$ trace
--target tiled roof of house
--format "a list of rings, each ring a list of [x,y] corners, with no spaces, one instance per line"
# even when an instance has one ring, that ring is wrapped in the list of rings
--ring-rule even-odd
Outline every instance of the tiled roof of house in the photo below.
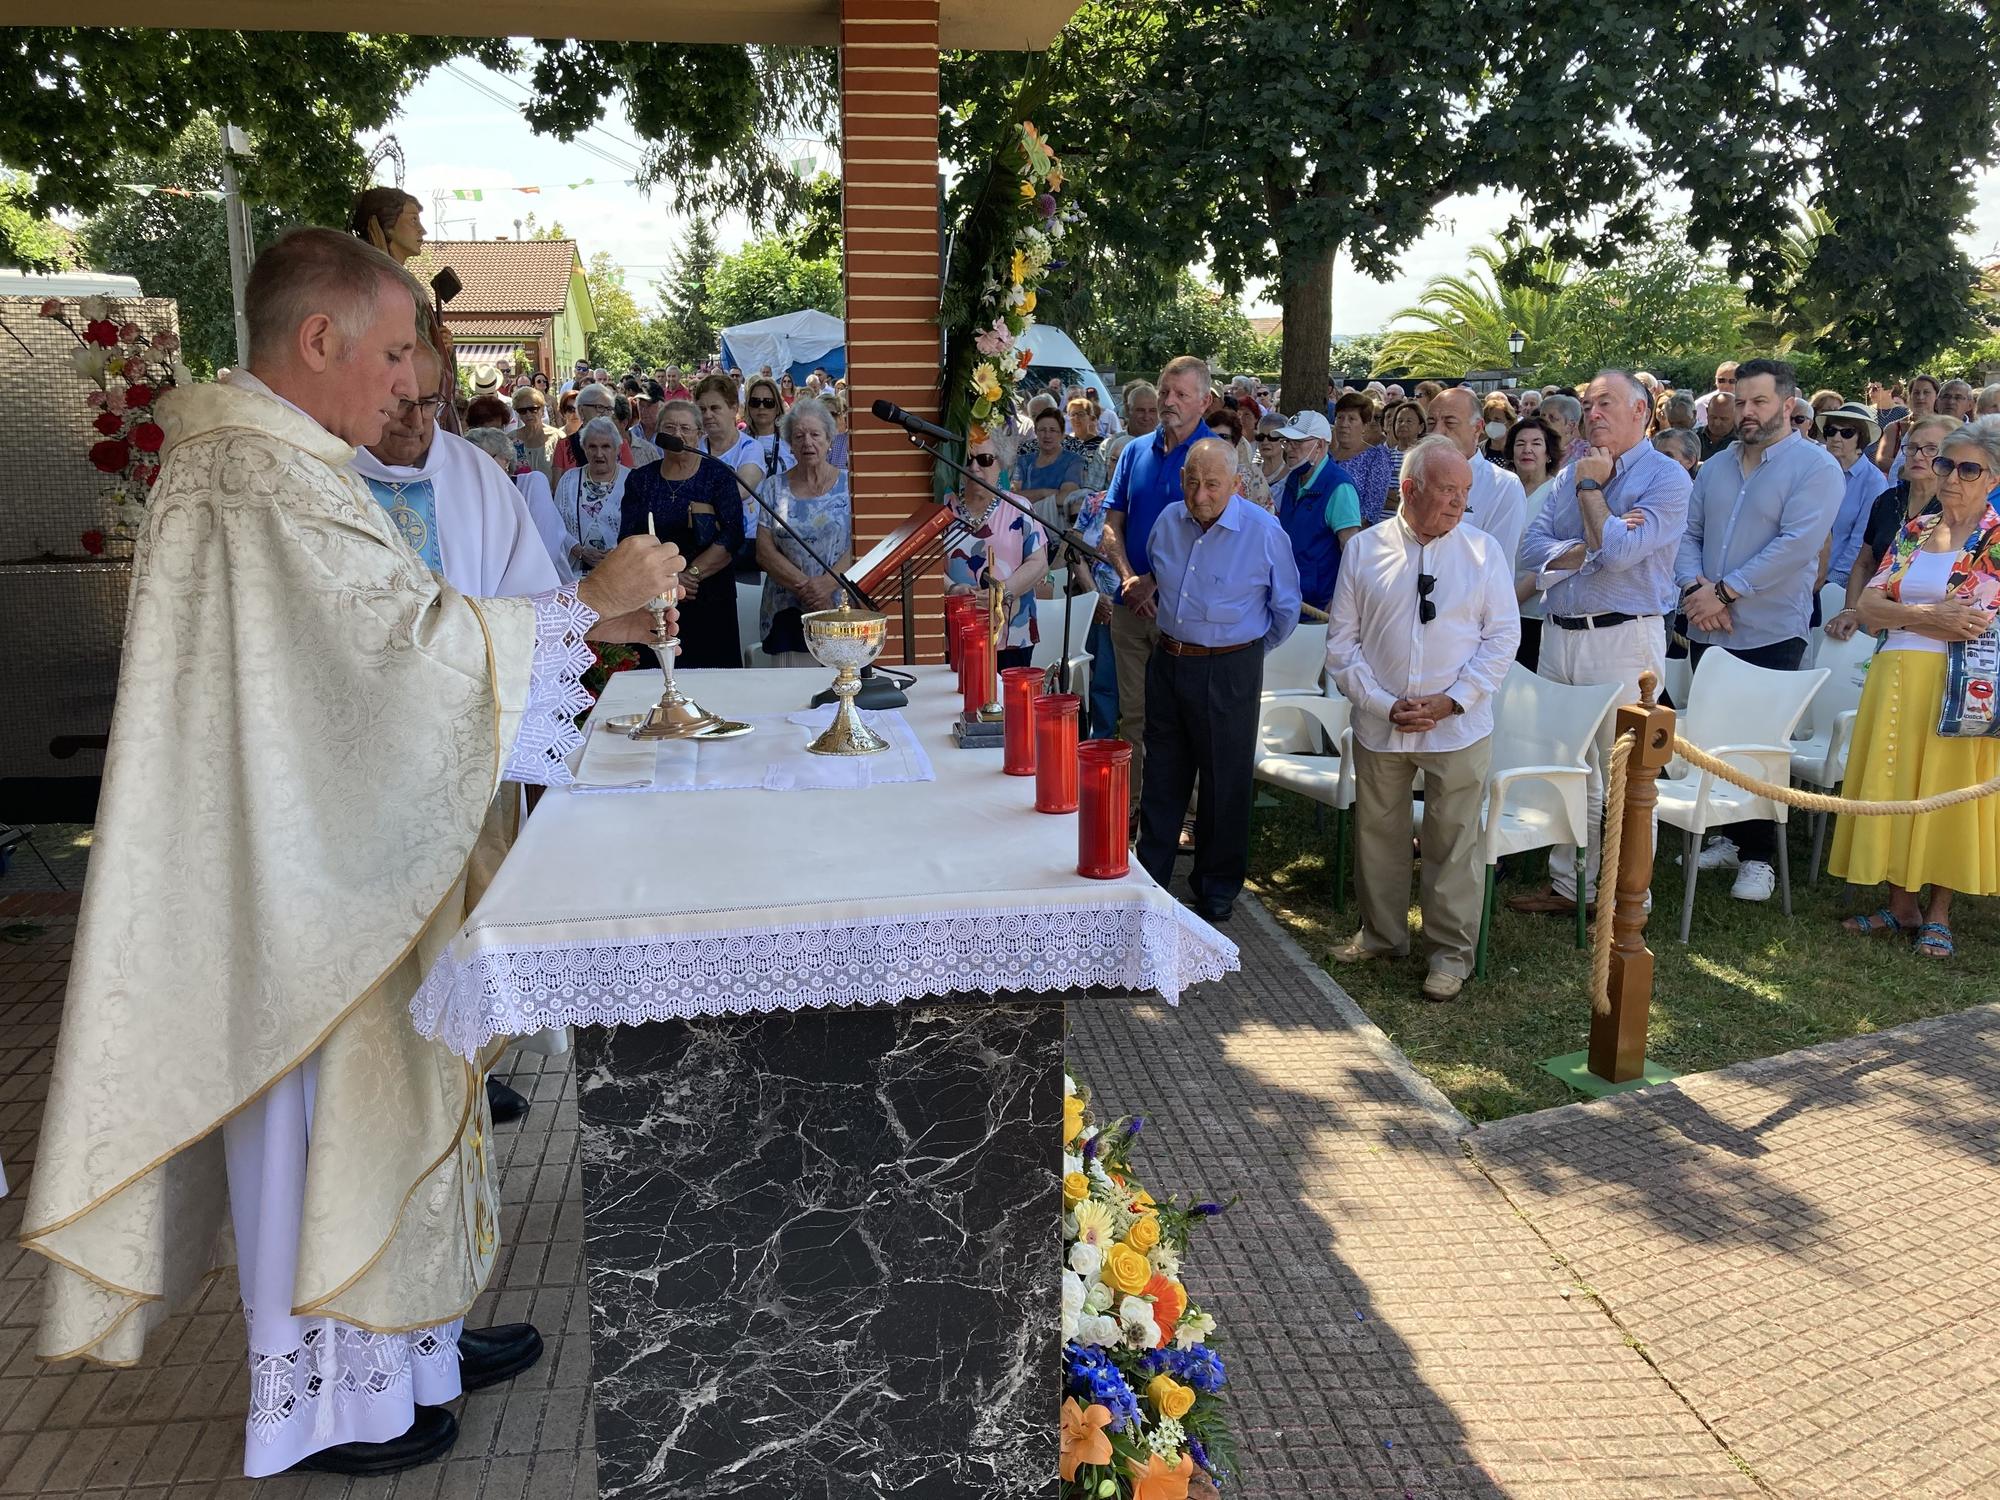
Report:
[[[545,331],[548,322],[547,318],[460,318],[457,313],[456,299],[447,312],[447,323],[455,339],[535,339]]]
[[[481,241],[431,241],[407,268],[426,284],[440,267],[451,266],[464,287],[447,308],[453,318],[533,313],[550,318],[565,307],[572,272],[578,263],[577,245],[573,240],[549,240]]]

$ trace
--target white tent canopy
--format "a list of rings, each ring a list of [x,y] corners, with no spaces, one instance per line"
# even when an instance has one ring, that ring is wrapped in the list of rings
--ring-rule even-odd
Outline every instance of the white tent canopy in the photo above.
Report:
[[[1091,390],[1103,408],[1114,411],[1121,410],[1112,398],[1112,394],[1090,361],[1066,332],[1052,325],[1038,322],[1027,328],[1019,342],[1028,348],[1031,356],[1030,373],[1043,380],[1055,375],[1063,375],[1067,384],[1082,384]]]
[[[837,376],[845,373],[845,322],[820,311],[807,309],[724,328],[722,336],[726,364],[751,375],[767,365],[777,375],[791,371],[797,380],[799,366],[807,373],[818,366]]]

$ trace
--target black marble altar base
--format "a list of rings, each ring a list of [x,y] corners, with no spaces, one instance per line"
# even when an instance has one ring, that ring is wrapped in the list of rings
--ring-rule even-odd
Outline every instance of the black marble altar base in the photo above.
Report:
[[[1060,999],[993,1000],[577,1029],[576,1044],[600,1494],[625,1500],[874,1500],[1054,1500],[1060,1379],[1058,1288],[1063,1007]]]

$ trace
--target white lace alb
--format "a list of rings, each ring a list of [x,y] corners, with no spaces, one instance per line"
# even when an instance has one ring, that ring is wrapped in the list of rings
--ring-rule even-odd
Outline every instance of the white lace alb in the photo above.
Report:
[[[580,679],[596,662],[584,635],[599,617],[570,590],[558,590],[535,596],[537,627],[529,698],[503,778],[519,782],[562,786],[572,781],[567,758],[584,740],[575,718],[593,704]]]
[[[1173,1005],[1183,989],[1239,968],[1237,948],[1177,905],[1092,905],[936,912],[862,919],[834,926],[746,928],[679,937],[477,950],[462,958],[451,948],[441,955],[410,1004],[416,1028],[470,1059],[494,1038],[567,1025],[630,1023],[705,1015],[740,1014],[1011,991],[1043,992],[1098,986],[1160,995]]]
[[[448,1381],[455,1387],[458,1358],[458,1323],[401,1334],[377,1334],[327,1319],[309,1320],[297,1347],[281,1350],[251,1349],[248,1433],[260,1446],[305,1438],[308,1430],[321,1443],[351,1425],[355,1408],[370,1408],[386,1399],[410,1403]]]

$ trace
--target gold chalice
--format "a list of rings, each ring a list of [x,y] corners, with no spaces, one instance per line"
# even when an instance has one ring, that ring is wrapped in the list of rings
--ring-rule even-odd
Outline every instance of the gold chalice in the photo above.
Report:
[[[875,661],[886,644],[888,618],[883,614],[854,609],[844,604],[840,608],[806,613],[801,621],[809,652],[821,663],[835,668],[837,674],[831,688],[838,705],[832,723],[807,749],[814,754],[851,756],[877,753],[889,749],[889,743],[863,724],[852,700],[861,687],[860,669]]]

